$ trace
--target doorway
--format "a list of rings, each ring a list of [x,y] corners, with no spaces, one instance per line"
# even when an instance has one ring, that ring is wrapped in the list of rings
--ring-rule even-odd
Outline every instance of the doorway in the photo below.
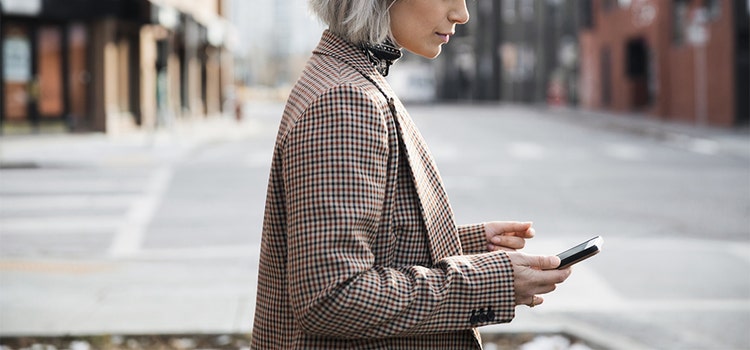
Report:
[[[63,50],[64,36],[63,27],[59,25],[47,25],[33,26],[28,24],[11,22],[3,24],[3,55],[2,59],[3,73],[3,104],[2,123],[23,126],[33,126],[37,128],[44,122],[62,122],[66,111],[64,87],[64,61]]]
[[[612,105],[612,83],[611,60],[611,53],[609,47],[603,47],[600,53],[601,94],[601,101],[602,107],[606,108],[610,108]]]
[[[650,51],[647,43],[644,38],[636,38],[627,42],[626,51],[626,75],[629,81],[631,89],[630,94],[631,98],[630,103],[630,107],[635,110],[643,109],[651,105],[653,101],[653,94],[650,86],[654,85],[651,81],[652,77],[650,66]]]

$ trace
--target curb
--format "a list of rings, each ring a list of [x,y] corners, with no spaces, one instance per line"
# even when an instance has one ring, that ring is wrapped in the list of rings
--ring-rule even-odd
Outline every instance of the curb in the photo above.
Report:
[[[209,349],[225,350],[234,349],[250,349],[250,334],[152,334],[150,335],[103,335],[81,336],[43,337],[0,337],[0,350],[32,349],[49,350],[65,349],[76,350],[90,350],[94,349],[113,350],[153,349],[166,350],[186,350]]]
[[[649,138],[698,153],[710,155],[719,154],[750,160],[750,126],[733,127],[723,128],[690,124],[681,122],[664,120],[642,114],[622,113],[614,113],[601,111],[577,109],[565,107],[551,107],[544,105],[528,106],[546,115],[554,115],[576,124],[603,130],[609,130]]]
[[[48,336],[4,337],[0,337],[0,350],[38,349],[49,350],[65,349],[76,350],[90,350],[94,349],[113,350],[153,349],[164,350],[209,350],[250,349],[251,334],[143,334],[141,335],[104,335],[52,337]],[[523,332],[519,333],[504,333],[482,334],[483,346],[485,350],[502,349],[517,349],[522,347],[527,350],[537,350],[550,349],[565,350],[569,349],[582,350],[605,350],[610,349],[593,343],[581,337],[565,333],[548,333]]]
[[[203,145],[213,142],[250,137],[258,132],[258,125],[252,119],[239,122],[224,116],[217,116],[212,118],[202,119],[194,118],[181,121],[163,129],[150,131],[142,130],[116,135],[111,135],[100,133],[72,134],[42,134],[16,135],[0,138],[0,170],[21,170],[25,169],[83,167],[102,165],[146,165],[165,162],[170,163],[178,160]]]

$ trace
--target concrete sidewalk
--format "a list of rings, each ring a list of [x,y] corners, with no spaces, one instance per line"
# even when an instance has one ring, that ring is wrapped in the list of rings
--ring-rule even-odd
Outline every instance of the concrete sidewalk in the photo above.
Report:
[[[691,124],[683,122],[668,121],[652,116],[630,113],[620,113],[542,106],[537,108],[541,112],[579,124],[594,128],[616,132],[630,133],[666,142],[676,147],[688,149],[695,152],[705,154],[721,154],[741,158],[750,161],[750,124],[742,127],[723,128]]]
[[[9,169],[20,168],[57,167],[85,166],[154,165],[178,160],[195,147],[209,142],[234,140],[253,136],[258,132],[255,120],[248,118],[238,121],[227,116],[218,115],[206,118],[190,118],[174,123],[171,127],[150,131],[137,130],[117,135],[109,135],[102,133],[51,133],[8,135],[0,135],[0,168]]]

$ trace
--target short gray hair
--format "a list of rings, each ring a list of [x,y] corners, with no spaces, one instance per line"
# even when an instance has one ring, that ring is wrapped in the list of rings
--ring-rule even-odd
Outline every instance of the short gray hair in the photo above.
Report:
[[[379,44],[384,42],[391,38],[389,7],[397,0],[309,0],[310,9],[328,26],[330,31],[346,40],[356,44]]]

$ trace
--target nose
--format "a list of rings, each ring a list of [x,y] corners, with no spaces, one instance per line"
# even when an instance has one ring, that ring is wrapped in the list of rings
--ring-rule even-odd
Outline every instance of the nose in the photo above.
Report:
[[[450,11],[448,18],[451,22],[459,24],[464,24],[468,22],[470,17],[466,4],[466,0],[459,0],[455,2],[456,4],[455,8]]]

